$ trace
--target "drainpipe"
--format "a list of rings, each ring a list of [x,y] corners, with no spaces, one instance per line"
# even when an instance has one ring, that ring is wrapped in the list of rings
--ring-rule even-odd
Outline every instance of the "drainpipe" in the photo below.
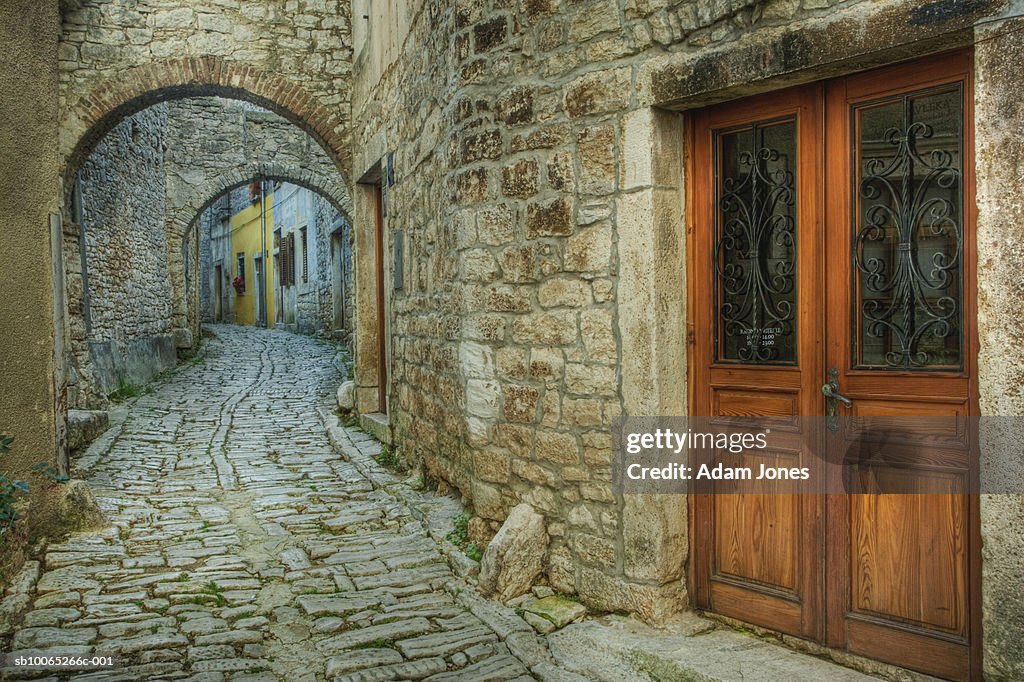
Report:
[[[260,326],[264,327],[268,327],[267,284],[267,272],[268,268],[266,246],[266,226],[265,203],[265,189],[263,176],[261,175],[259,180],[260,184],[260,212],[261,234],[261,282],[260,291],[261,295],[262,315],[260,321]]]

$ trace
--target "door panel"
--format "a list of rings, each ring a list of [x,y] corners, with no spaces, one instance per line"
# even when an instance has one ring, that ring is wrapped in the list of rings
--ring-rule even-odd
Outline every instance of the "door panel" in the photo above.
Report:
[[[693,459],[760,468],[760,463],[808,467],[798,415],[814,414],[820,407],[817,379],[821,371],[822,329],[813,291],[820,291],[821,262],[812,256],[819,251],[819,195],[813,170],[821,152],[817,138],[820,92],[816,87],[803,87],[708,111],[695,119],[694,163],[715,170],[693,189],[700,208],[690,258],[700,259],[693,282],[695,299],[705,304],[694,307],[695,347],[694,413],[726,426],[738,418],[757,416],[794,418],[776,427],[787,435],[776,452],[694,452]],[[694,517],[702,521],[694,528],[696,542],[707,550],[694,553],[695,590],[698,606],[804,637],[821,638],[823,631],[822,605],[823,498],[813,494],[743,492],[695,497]],[[807,483],[779,482],[779,490],[803,490]]]
[[[848,492],[828,495],[803,483],[799,494],[752,492],[692,496],[693,594],[698,607],[941,677],[964,679],[980,670],[978,651],[977,498],[967,495],[975,453],[965,417],[977,414],[970,56],[960,52],[707,109],[693,115],[691,217],[692,413],[725,425],[752,416],[794,418],[771,428],[792,436],[774,453],[693,452],[694,464],[713,459],[737,466],[813,466],[808,449],[844,466],[828,467],[828,489]],[[839,409],[835,430],[812,435],[799,417],[823,416],[830,407],[820,386],[831,379],[852,404]]]
[[[829,453],[846,461],[847,490],[855,494],[830,496],[826,563],[833,568],[828,591],[828,642],[854,652],[948,678],[966,679],[970,660],[972,516],[977,505],[966,493],[973,453],[964,418],[974,414],[974,297],[968,292],[973,279],[973,223],[971,187],[970,86],[971,60],[959,54],[915,62],[829,83],[826,93],[827,222],[826,239],[830,279],[850,284],[826,289],[827,365],[837,368],[840,391],[853,401],[838,432],[828,439]],[[900,417],[897,428],[872,432],[870,423]],[[851,451],[850,444],[857,440],[869,446]]]

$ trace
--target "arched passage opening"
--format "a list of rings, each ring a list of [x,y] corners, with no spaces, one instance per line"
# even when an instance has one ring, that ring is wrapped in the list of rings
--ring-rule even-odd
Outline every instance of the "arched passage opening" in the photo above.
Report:
[[[348,343],[354,323],[354,269],[352,229],[348,193],[326,188],[322,179],[296,168],[270,163],[234,170],[210,181],[205,189],[168,221],[174,230],[182,230],[186,270],[196,275],[185,279],[190,324],[197,330],[202,322],[248,322],[234,310],[235,299],[247,295],[243,290],[232,293],[231,281],[244,272],[257,277],[247,293],[260,299],[247,301],[248,305],[263,312],[248,321],[259,326],[278,327],[328,336]],[[265,237],[258,254],[254,253],[253,229],[258,219],[265,219],[259,229]]]
[[[267,121],[271,118],[305,137],[305,144],[279,143],[258,149],[240,159],[227,159],[231,163],[181,170],[175,191],[169,191],[164,207],[163,242],[149,245],[148,251],[163,251],[166,265],[166,293],[170,304],[167,325],[151,324],[149,331],[161,337],[159,347],[165,361],[173,352],[191,346],[200,333],[202,287],[197,285],[201,236],[196,228],[199,215],[220,193],[256,180],[285,182],[318,192],[336,211],[350,234],[352,205],[346,178],[341,170],[349,155],[336,130],[336,118],[292,87],[248,71],[208,69],[184,83],[180,72],[196,62],[175,61],[158,73],[149,68],[147,77],[113,88],[112,94],[104,89],[73,110],[72,128],[91,121],[73,144],[68,144],[64,158],[65,238],[76,243],[64,245],[65,263],[78,260],[80,273],[69,267],[67,320],[72,356],[77,352],[80,360],[70,362],[69,383],[72,387],[81,380],[81,366],[91,359],[89,335],[89,283],[85,277],[88,259],[84,255],[81,174],[110,135],[118,135],[126,147],[142,138],[133,127],[135,118],[160,107],[175,109],[187,103],[217,97],[256,105],[247,108],[266,119],[258,122],[262,130],[277,123]],[[174,140],[165,140],[166,162],[188,166],[189,157],[173,158]],[[343,329],[352,329],[355,303],[349,312],[331,315]],[[339,251],[351,244],[351,238],[330,234],[328,245]],[[138,92],[144,82],[163,84],[159,89]],[[336,288],[349,295],[360,289],[353,284]],[[121,266],[130,276],[134,264],[129,261]],[[190,140],[203,137],[202,131],[191,130]],[[70,404],[82,403],[72,390]],[[134,289],[148,289],[154,280]],[[349,276],[356,271],[350,258]],[[76,329],[76,316],[85,318]],[[107,380],[103,390],[109,390],[113,384]],[[76,276],[79,305],[76,311]],[[277,99],[271,100],[268,93],[276,93]],[[269,270],[271,254],[266,255]]]

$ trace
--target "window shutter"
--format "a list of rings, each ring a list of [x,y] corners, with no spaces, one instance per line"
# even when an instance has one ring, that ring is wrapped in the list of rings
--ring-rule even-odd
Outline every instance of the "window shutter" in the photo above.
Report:
[[[281,240],[280,255],[280,265],[281,269],[280,276],[280,282],[282,286],[286,286],[290,284],[289,279],[291,256],[288,237]]]

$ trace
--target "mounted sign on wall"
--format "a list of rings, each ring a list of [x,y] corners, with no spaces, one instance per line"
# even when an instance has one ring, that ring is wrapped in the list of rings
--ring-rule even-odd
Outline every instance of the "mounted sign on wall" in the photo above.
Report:
[[[393,287],[396,291],[403,289],[404,283],[403,273],[404,253],[404,234],[402,230],[395,230],[393,238],[394,254]]]

